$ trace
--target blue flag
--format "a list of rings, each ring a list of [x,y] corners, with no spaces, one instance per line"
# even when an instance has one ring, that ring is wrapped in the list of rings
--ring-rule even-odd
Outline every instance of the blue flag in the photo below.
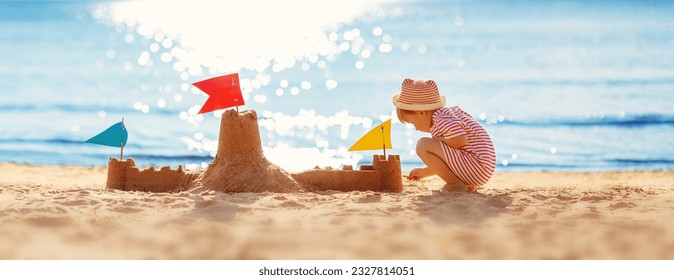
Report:
[[[118,122],[104,131],[97,135],[85,141],[85,142],[102,145],[122,148],[126,145],[128,134],[123,122]]]

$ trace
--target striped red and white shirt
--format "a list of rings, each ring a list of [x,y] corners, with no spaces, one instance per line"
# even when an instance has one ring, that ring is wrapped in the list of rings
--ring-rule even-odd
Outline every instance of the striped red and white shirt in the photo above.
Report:
[[[467,136],[467,144],[459,149],[450,146],[442,142],[442,146],[444,153],[446,163],[456,176],[469,186],[477,186],[485,184],[490,178],[494,172],[496,161],[495,151],[491,139],[483,127],[471,116],[457,106],[446,108],[437,109],[433,116],[433,124],[431,128],[431,133],[434,138],[442,138],[447,139],[463,135]]]

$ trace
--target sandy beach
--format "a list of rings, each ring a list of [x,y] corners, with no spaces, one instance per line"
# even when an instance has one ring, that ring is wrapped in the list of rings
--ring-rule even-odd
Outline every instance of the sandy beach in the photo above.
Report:
[[[573,173],[552,172],[496,173],[490,182],[475,193],[442,190],[442,183],[436,176],[419,183],[405,181],[403,193],[350,192],[252,193],[231,194],[211,191],[189,191],[171,194],[118,191],[105,188],[107,168],[103,167],[77,167],[37,166],[0,163],[0,255],[0,259],[674,259],[674,172],[619,172]]]

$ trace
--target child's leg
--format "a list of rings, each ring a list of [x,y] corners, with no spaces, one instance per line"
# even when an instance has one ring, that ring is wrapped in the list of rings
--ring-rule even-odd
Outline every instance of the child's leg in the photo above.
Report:
[[[440,141],[431,138],[423,137],[417,142],[416,151],[417,154],[433,173],[437,175],[449,185],[461,186],[465,187],[467,185],[459,179],[451,170],[444,161],[444,153]]]

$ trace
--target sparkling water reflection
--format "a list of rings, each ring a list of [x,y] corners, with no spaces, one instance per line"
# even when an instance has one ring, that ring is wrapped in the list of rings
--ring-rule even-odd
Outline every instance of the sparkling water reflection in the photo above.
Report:
[[[393,116],[394,152],[402,155],[405,170],[420,163],[414,152],[415,141],[423,135],[396,121],[390,100],[404,77],[436,79],[449,105],[459,105],[483,123],[495,142],[500,170],[672,169],[674,147],[668,144],[674,135],[674,97],[674,57],[670,54],[674,38],[673,4],[667,2],[601,1],[568,1],[551,3],[516,1],[394,1],[340,2],[286,1],[282,4],[253,1],[236,2],[225,8],[211,6],[213,1],[192,1],[188,3],[128,2],[51,2],[40,5],[10,5],[0,2],[0,39],[8,43],[0,45],[2,94],[19,98],[3,98],[0,102],[0,161],[58,164],[102,165],[114,151],[75,144],[124,116],[130,135],[128,152],[141,164],[173,165],[190,163],[195,169],[210,161],[217,135],[219,113],[196,115],[206,96],[191,83],[218,74],[240,71],[247,109],[256,109],[261,117],[261,133],[266,152],[283,167],[352,164],[357,157],[368,159],[370,153],[345,153],[345,149],[373,124]],[[264,11],[250,8],[263,3],[270,6]],[[637,148],[626,143],[640,143]]]

